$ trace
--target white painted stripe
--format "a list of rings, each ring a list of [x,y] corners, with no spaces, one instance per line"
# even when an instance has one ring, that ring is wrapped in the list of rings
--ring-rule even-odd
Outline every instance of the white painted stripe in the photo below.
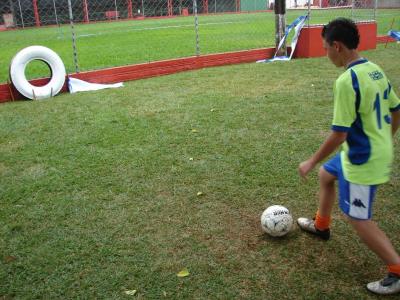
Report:
[[[82,34],[84,35],[79,35],[76,37],[83,37],[96,36],[100,34]]]
[[[180,25],[159,26],[151,27],[137,28],[131,29],[133,28],[127,28],[123,30],[118,30],[118,34],[124,31],[142,31],[159,30],[175,28],[194,27],[194,25],[192,24],[178,24]],[[228,21],[224,22],[218,22],[200,23],[199,25],[200,27],[204,26],[221,25],[230,24],[234,24],[245,23],[245,21],[235,21],[237,22],[231,21]],[[99,33],[77,35],[77,37],[82,38],[86,37],[99,36],[105,34],[114,34],[114,32],[107,32],[105,33],[101,32],[97,32]]]
[[[183,24],[179,25],[173,25],[165,26],[149,27],[134,29],[132,30],[135,31],[140,31],[153,30],[164,29],[175,28],[190,27],[194,27],[193,24]],[[199,23],[200,28],[202,26],[218,25],[231,24],[240,23],[244,23],[244,21],[235,22],[229,21],[225,22],[221,22],[207,23]]]
[[[369,209],[371,204],[370,201],[370,195],[371,187],[368,185],[361,185],[357,184],[349,183],[350,203],[349,216],[359,219],[368,219],[369,215]]]

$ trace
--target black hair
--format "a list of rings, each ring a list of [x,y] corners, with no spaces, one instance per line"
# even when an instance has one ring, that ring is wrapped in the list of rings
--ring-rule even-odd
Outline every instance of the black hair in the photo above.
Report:
[[[338,18],[333,20],[323,27],[322,34],[323,39],[330,45],[335,41],[343,43],[348,49],[356,49],[359,43],[360,37],[357,26],[352,20],[345,18]]]

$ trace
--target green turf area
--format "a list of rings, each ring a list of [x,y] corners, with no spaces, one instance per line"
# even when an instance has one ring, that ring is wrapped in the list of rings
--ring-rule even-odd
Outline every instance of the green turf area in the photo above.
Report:
[[[137,290],[136,298],[144,299],[377,299],[366,292],[364,284],[382,277],[386,270],[377,258],[364,247],[336,207],[333,212],[332,239],[326,243],[316,240],[296,229],[283,239],[270,238],[261,232],[259,217],[268,205],[283,204],[292,211],[294,218],[313,215],[316,209],[317,173],[313,172],[306,183],[299,179],[297,165],[316,150],[329,132],[332,115],[332,88],[334,81],[341,72],[324,58],[267,64],[246,64],[207,69],[130,82],[120,89],[73,94],[62,94],[50,100],[11,102],[0,105],[0,299],[124,299],[126,290]],[[400,250],[399,188],[400,180],[400,146],[397,134],[392,181],[379,189],[374,214],[376,220],[392,239],[396,248]],[[395,91],[400,94],[400,70],[397,63],[400,45],[390,44],[387,49],[363,52],[364,56],[381,65],[392,82]],[[185,267],[191,274],[183,279],[175,275]]]
[[[79,67],[81,71],[167,59],[191,56],[196,54],[194,23],[194,16],[169,19],[153,19],[104,23],[96,23],[85,25],[76,25],[76,32]],[[199,28],[200,54],[206,54],[269,47],[274,46],[275,14],[269,13],[233,14],[199,16]],[[68,73],[75,72],[72,48],[70,28],[66,25],[61,27],[46,27],[38,29],[34,28],[23,30],[0,32],[0,39],[5,42],[0,43],[0,82],[6,82],[8,75],[8,70],[12,57],[22,48],[32,45],[41,45],[49,47],[58,53],[62,58]],[[351,10],[347,9],[312,11],[311,24],[321,24],[339,16],[351,17]],[[400,14],[400,9],[378,10],[377,18],[379,34],[386,34],[394,16]],[[26,73],[29,79],[48,76],[50,71],[42,62],[28,68]],[[287,23],[292,22],[297,16],[307,14],[306,10],[290,10],[287,14]],[[362,13],[358,10],[358,17],[362,19],[371,19],[367,12]]]

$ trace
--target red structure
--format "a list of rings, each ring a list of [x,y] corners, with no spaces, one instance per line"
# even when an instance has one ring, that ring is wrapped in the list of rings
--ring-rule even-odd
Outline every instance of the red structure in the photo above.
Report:
[[[326,51],[323,47],[323,42],[321,36],[323,25],[313,25],[308,27],[304,27],[301,32],[298,41],[297,46],[295,50],[294,57],[299,58],[320,57],[326,55]],[[360,35],[360,43],[357,50],[361,51],[375,49],[377,44],[377,26],[376,22],[361,22],[357,24]]]
[[[35,19],[36,26],[39,27],[40,27],[41,23],[40,25],[40,20],[38,11],[37,0],[33,0],[33,7]]]
[[[336,1],[328,0],[313,0],[312,3],[313,6],[315,6],[323,8],[339,6],[345,6],[352,5],[352,1],[350,0],[344,0],[340,1],[334,0]],[[363,7],[373,7],[373,0],[363,0],[364,1],[362,3]],[[340,2],[340,4],[337,3]]]
[[[128,16],[128,18],[133,18],[132,7],[132,0],[127,0]]]
[[[184,16],[189,16],[189,13],[188,8],[184,7],[183,9],[182,7],[182,12],[180,13]]]
[[[168,6],[168,16],[172,16],[173,15],[173,11],[172,0],[168,0],[167,4]]]
[[[208,14],[208,0],[203,0],[203,13]]]
[[[240,12],[240,9],[241,5],[240,0],[236,0],[236,12]]]
[[[87,0],[83,0],[83,5],[84,21],[85,23],[89,23],[89,18],[88,9]]]
[[[265,49],[246,50],[242,51],[217,54],[213,54],[176,59],[139,64],[135,65],[127,66],[70,74],[71,77],[95,83],[114,83],[124,81],[140,79],[170,74],[185,71],[198,69],[232,64],[253,62],[261,59],[270,58],[274,55],[275,48],[263,48]],[[0,103],[15,100],[24,99],[12,85],[13,84],[0,84]],[[43,78],[29,81],[36,86],[45,85],[49,80],[49,78]],[[67,92],[67,84],[65,84],[61,92]]]

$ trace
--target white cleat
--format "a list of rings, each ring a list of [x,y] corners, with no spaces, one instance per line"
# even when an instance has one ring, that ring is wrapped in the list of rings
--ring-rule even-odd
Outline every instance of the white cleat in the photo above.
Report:
[[[313,219],[303,218],[298,218],[297,221],[298,224],[301,229],[307,232],[317,236],[324,240],[329,240],[330,236],[330,229],[327,229],[322,231],[315,228],[314,220]]]
[[[400,276],[397,275],[392,273],[388,273],[388,274],[384,279],[367,284],[367,289],[372,292],[376,294],[384,295],[388,295],[398,293],[400,292]]]

